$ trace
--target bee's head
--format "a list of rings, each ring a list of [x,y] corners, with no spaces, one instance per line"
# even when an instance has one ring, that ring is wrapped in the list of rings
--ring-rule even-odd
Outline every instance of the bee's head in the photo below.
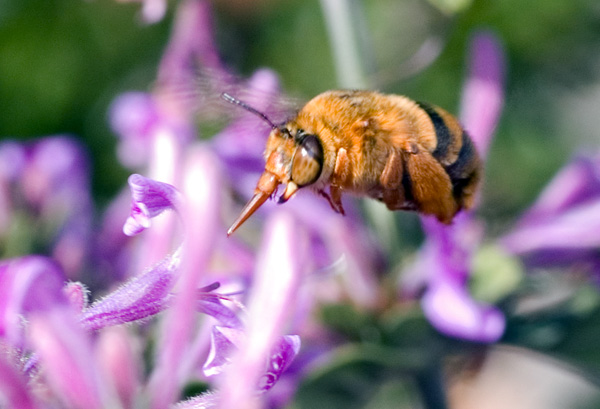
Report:
[[[265,153],[266,161],[265,171],[274,174],[282,184],[287,184],[286,189],[279,199],[280,204],[287,201],[299,188],[313,184],[318,180],[322,170],[324,157],[322,144],[316,135],[307,133],[301,129],[293,130],[287,127],[273,129],[268,139]]]
[[[266,200],[274,194],[280,183],[287,186],[278,199],[278,203],[283,203],[293,196],[299,188],[310,185],[316,182],[321,174],[324,158],[322,144],[316,135],[307,133],[290,125],[277,126],[264,114],[227,94],[223,94],[223,98],[232,103],[239,105],[245,109],[259,116],[269,123],[272,129],[268,139],[265,154],[266,162],[265,169],[257,184],[254,195],[246,205],[236,220],[228,230],[229,236],[256,211]]]

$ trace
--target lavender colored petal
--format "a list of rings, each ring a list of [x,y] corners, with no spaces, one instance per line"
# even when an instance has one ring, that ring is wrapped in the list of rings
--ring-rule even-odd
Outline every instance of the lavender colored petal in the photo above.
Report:
[[[87,288],[83,284],[79,282],[68,282],[63,289],[63,293],[64,293],[70,305],[73,307],[74,311],[81,311],[88,306],[88,302],[89,292]]]
[[[239,328],[242,324],[235,312],[230,308],[224,305],[218,295],[209,293],[200,293],[199,298],[196,305],[197,311],[211,316],[217,320],[223,326],[234,328]]]
[[[501,44],[497,37],[490,32],[482,31],[475,34],[471,43],[470,50],[469,72],[463,89],[461,107],[461,113],[460,117],[464,127],[471,136],[483,158],[486,155],[504,103],[505,61]]]
[[[8,361],[8,357],[4,354],[0,354],[0,399],[8,408],[31,409],[41,409],[41,407],[35,400],[28,388],[28,381],[18,369],[14,363]]]
[[[200,99],[198,93],[198,67],[208,72],[207,78],[202,79],[208,82],[215,82],[212,86],[216,89],[224,89],[224,79],[229,77],[228,72],[222,66],[213,37],[212,6],[210,2],[190,0],[185,0],[180,3],[175,17],[174,28],[168,45],[159,65],[157,92],[160,96],[162,105],[175,116],[179,116],[182,122],[189,123],[189,117],[203,108],[199,103]]]
[[[236,350],[244,346],[246,341],[246,337],[243,331],[238,329],[214,326],[211,335],[211,348],[203,369],[205,376],[213,376],[221,373],[231,364],[231,357]],[[272,388],[278,381],[297,355],[300,349],[300,337],[296,335],[287,335],[282,337],[274,345],[270,355],[264,359],[263,374],[258,380],[255,389],[258,392],[265,392]]]
[[[543,223],[568,210],[589,200],[596,200],[600,195],[600,155],[580,155],[563,167],[553,178],[544,189],[535,202],[520,219],[517,228],[538,223]]]
[[[272,388],[277,383],[281,376],[293,361],[299,352],[301,343],[300,337],[296,335],[287,335],[282,337],[280,342],[274,346],[271,356],[269,357],[268,368],[265,374],[260,378],[258,387],[261,391],[265,392]]]
[[[551,252],[559,249],[570,250],[597,249],[600,245],[600,198],[576,207],[550,218],[543,223],[528,224],[516,229],[502,238],[501,242],[508,251],[514,254],[521,254],[547,250]]]
[[[23,334],[22,319],[24,315],[46,310],[56,305],[66,304],[66,300],[63,294],[64,276],[58,265],[50,259],[40,256],[29,256],[7,261],[0,264],[0,336],[6,339],[9,344],[17,346],[21,343]]]
[[[126,326],[115,326],[104,329],[100,333],[96,350],[98,358],[98,362],[104,376],[112,385],[119,399],[123,409],[131,409],[135,407],[135,398],[141,387],[142,364],[140,360],[141,355],[139,354],[141,347],[136,340],[128,332]]]
[[[224,163],[230,179],[234,181],[234,187],[242,193],[252,192],[257,180],[257,175],[264,167],[263,151],[266,139],[270,131],[269,125],[262,119],[251,113],[240,110],[237,119],[214,137],[212,142],[216,152]],[[274,72],[266,69],[262,69],[255,72],[247,83],[248,92],[242,95],[235,95],[256,109],[264,113],[274,121],[279,120],[274,117],[276,101],[280,94],[279,79]]]
[[[20,143],[13,141],[3,141],[0,145],[0,180],[9,182],[14,181],[21,175],[26,165],[27,159],[27,155],[25,147]]]
[[[128,182],[131,190],[132,200],[131,213],[124,225],[123,230],[126,235],[134,235],[139,233],[151,225],[150,219],[157,216],[166,210],[179,210],[182,205],[182,200],[181,195],[176,188],[169,184],[149,179],[137,174],[134,174],[129,177]]]
[[[93,360],[94,355],[91,342],[87,335],[77,321],[70,307],[64,306],[33,315],[30,324],[30,338],[34,349],[39,356],[45,382],[49,385],[54,395],[67,407],[95,409],[107,408],[112,401],[105,384],[99,374]]]
[[[158,22],[163,19],[167,9],[167,0],[142,0],[142,9],[141,11],[142,21],[148,24],[152,24]]]
[[[302,256],[307,246],[291,216],[283,210],[274,213],[266,228],[258,259],[255,282],[251,290],[248,306],[248,314],[247,337],[243,345],[232,358],[232,363],[224,375],[220,387],[228,393],[221,395],[220,409],[256,407],[256,386],[264,373],[265,357],[269,356],[282,335],[283,325],[293,311],[301,273],[303,269]]]
[[[125,140],[139,141],[141,147],[150,142],[149,139],[154,127],[157,126],[160,119],[157,106],[151,94],[143,92],[129,92],[122,94],[113,101],[109,109],[109,118],[110,124],[114,132],[121,138]]]
[[[86,308],[81,315],[81,321],[84,327],[89,330],[97,330],[108,326],[121,324],[147,318],[163,310],[169,305],[172,287],[179,273],[180,257],[179,250],[156,265],[138,276],[134,277],[117,289],[102,299],[93,303],[90,307]]]
[[[185,239],[183,245],[181,275],[178,286],[178,292],[169,311],[165,315],[163,331],[164,336],[159,343],[159,353],[155,370],[151,377],[150,390],[153,409],[162,409],[174,401],[181,385],[183,373],[178,377],[173,376],[182,365],[182,361],[186,359],[185,352],[189,346],[194,325],[196,307],[198,300],[197,290],[203,276],[206,272],[215,244],[214,238],[222,227],[220,223],[220,190],[221,186],[219,164],[214,154],[203,146],[199,146],[189,151],[184,171],[183,190],[186,201],[181,216],[185,223]]]
[[[436,329],[447,335],[478,342],[491,343],[499,340],[505,330],[505,318],[501,311],[493,307],[474,301],[464,286],[445,282],[439,282],[434,285],[428,287],[422,299],[423,310],[427,318]]]
[[[42,206],[44,202],[58,200],[74,204],[77,208],[80,201],[89,199],[89,180],[88,157],[81,144],[71,137],[65,136],[45,137],[31,146],[26,171],[23,176],[23,189],[25,194],[31,202]],[[83,204],[87,206],[88,202]]]
[[[243,331],[239,329],[217,326],[213,326],[211,333],[211,343],[208,356],[203,366],[203,372],[208,377],[220,374],[230,363],[230,359],[232,354],[241,343],[241,340],[245,338]]]

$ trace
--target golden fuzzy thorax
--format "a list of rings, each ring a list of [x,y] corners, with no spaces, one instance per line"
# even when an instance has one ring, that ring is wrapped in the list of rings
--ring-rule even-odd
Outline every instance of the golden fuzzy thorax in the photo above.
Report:
[[[324,146],[325,158],[323,177],[332,176],[338,150],[342,148],[346,150],[351,165],[349,173],[336,180],[342,189],[357,193],[363,193],[377,185],[391,150],[395,147],[409,151],[415,147],[432,151],[436,145],[435,129],[428,118],[414,101],[402,96],[387,95],[366,91],[353,92],[341,91],[328,91],[317,96],[307,103],[288,126],[292,129],[297,128],[318,135]]]

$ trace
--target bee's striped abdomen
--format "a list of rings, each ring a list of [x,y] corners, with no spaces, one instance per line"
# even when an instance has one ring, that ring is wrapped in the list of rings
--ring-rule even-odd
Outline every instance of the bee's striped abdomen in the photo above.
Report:
[[[452,184],[453,195],[460,208],[468,208],[472,206],[476,189],[481,178],[480,171],[480,159],[473,142],[469,136],[462,128],[454,117],[439,108],[422,103],[417,103],[429,117],[435,130],[437,144],[432,153],[434,157],[442,166],[448,175]]]

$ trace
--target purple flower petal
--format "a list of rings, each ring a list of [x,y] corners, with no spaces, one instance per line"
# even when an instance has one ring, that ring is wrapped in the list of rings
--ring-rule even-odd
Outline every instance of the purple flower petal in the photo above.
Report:
[[[66,407],[97,409],[106,408],[111,400],[107,393],[106,386],[96,368],[94,364],[91,341],[76,320],[71,307],[64,306],[39,313],[32,316],[30,336],[33,347],[39,356],[45,382],[49,385],[55,396],[61,400]]]
[[[22,173],[27,161],[26,156],[27,156],[25,148],[21,143],[10,141],[3,141],[0,145],[0,180],[5,181],[15,181]]]
[[[64,293],[70,305],[78,312],[83,311],[84,308],[88,306],[88,301],[89,292],[85,286],[81,283],[77,282],[69,282],[63,289],[63,293]]]
[[[598,200],[600,196],[600,155],[597,154],[593,156],[580,155],[563,167],[546,186],[535,202],[520,219],[518,227],[545,222],[568,211],[572,208],[590,201]]]
[[[258,259],[255,281],[251,291],[248,306],[249,315],[246,336],[242,346],[232,358],[232,363],[222,378],[221,389],[228,392],[220,396],[222,409],[239,408],[256,399],[256,388],[264,374],[265,357],[270,356],[281,337],[285,321],[289,318],[294,306],[301,273],[303,269],[302,257],[307,245],[299,234],[300,230],[294,225],[292,217],[283,210],[274,213],[266,228]]]
[[[6,261],[0,264],[0,335],[7,340],[9,344],[16,346],[21,344],[23,334],[22,315],[45,310],[61,304],[66,305],[66,300],[63,294],[64,276],[57,264],[48,258],[37,256],[28,256],[23,258]]]
[[[220,223],[220,195],[215,193],[220,191],[221,186],[219,165],[213,153],[200,145],[189,152],[184,172],[183,189],[186,201],[183,209],[180,213],[185,225],[185,239],[183,245],[181,275],[177,294],[173,301],[171,309],[165,315],[163,332],[164,336],[160,343],[156,367],[150,382],[153,408],[161,409],[172,403],[176,397],[182,378],[173,376],[186,357],[185,352],[192,334],[198,297],[198,288],[202,275],[206,273],[207,267],[214,248],[214,238],[218,233],[218,229],[223,227]]]
[[[422,304],[425,315],[435,328],[447,335],[469,340],[488,343],[497,341],[503,334],[505,327],[505,318],[501,311],[493,307],[480,303],[475,302],[463,285],[453,285],[447,282],[440,282],[427,288],[422,300]]]
[[[152,24],[162,20],[166,12],[167,8],[167,0],[141,0],[143,4],[141,12],[142,18],[145,23]]]
[[[126,140],[139,141],[141,146],[150,142],[149,136],[159,120],[158,109],[154,100],[150,94],[143,92],[129,92],[121,95],[114,100],[109,109],[109,118],[112,129],[120,137]]]
[[[301,343],[300,337],[296,335],[289,335],[282,337],[281,342],[275,346],[269,359],[268,369],[259,381],[258,389],[265,392],[272,388],[277,383],[281,376],[293,361],[299,352]]]
[[[210,76],[207,80],[215,83],[216,89],[223,88],[221,81],[229,75],[221,63],[215,44],[213,36],[212,6],[210,2],[184,1],[178,8],[171,38],[159,66],[157,91],[160,95],[162,105],[174,115],[178,115],[187,123],[190,116],[202,108],[198,106],[198,67],[208,71]]]
[[[197,311],[211,316],[217,320],[223,326],[234,328],[238,328],[242,325],[240,320],[232,309],[224,305],[218,295],[205,292],[201,292],[198,297],[197,306]]]
[[[232,328],[217,326],[213,326],[211,334],[211,342],[209,354],[203,366],[203,372],[208,377],[220,374],[230,363],[231,356],[235,350],[241,346],[242,341],[245,337],[243,330]]]
[[[131,213],[124,225],[123,232],[127,235],[134,235],[139,233],[151,225],[150,219],[157,216],[166,210],[179,210],[182,205],[182,200],[181,195],[176,188],[171,185],[146,178],[138,174],[134,174],[129,177],[128,182],[131,190],[132,202]]]
[[[214,326],[211,335],[211,348],[207,359],[203,367],[204,374],[207,376],[213,376],[221,373],[231,364],[231,358],[235,351],[245,346],[246,338],[244,331],[238,329]],[[266,392],[274,386],[295,358],[300,350],[300,337],[296,335],[287,335],[282,337],[275,344],[269,356],[264,359],[263,373],[260,377],[255,387],[257,392]]]
[[[528,265],[565,265],[575,263],[580,267],[593,273],[598,265],[596,252],[600,244],[600,175],[600,155],[577,157],[558,172],[529,210],[522,216],[516,227],[499,240],[507,251],[524,257]]]
[[[505,62],[502,47],[497,37],[490,32],[483,31],[476,34],[471,42],[470,51],[469,73],[463,89],[460,118],[465,128],[472,137],[482,157],[486,155],[504,103]]]
[[[0,394],[3,404],[10,408],[29,409],[42,409],[32,397],[28,388],[28,381],[18,369],[15,364],[8,361],[8,356],[3,353],[0,356]]]
[[[133,277],[119,288],[102,299],[93,303],[90,307],[86,308],[81,315],[81,321],[84,327],[89,330],[97,330],[108,326],[121,324],[147,318],[165,309],[170,302],[171,290],[178,274],[178,270],[180,263],[180,252],[178,251],[167,257],[161,262],[138,276]]]
[[[137,345],[137,340],[132,338],[124,326],[114,326],[101,331],[97,346],[98,361],[101,368],[106,379],[110,380],[120,400],[123,409],[129,409],[134,407],[135,398],[141,386],[140,382],[142,370],[142,364],[139,359],[140,345]]]

